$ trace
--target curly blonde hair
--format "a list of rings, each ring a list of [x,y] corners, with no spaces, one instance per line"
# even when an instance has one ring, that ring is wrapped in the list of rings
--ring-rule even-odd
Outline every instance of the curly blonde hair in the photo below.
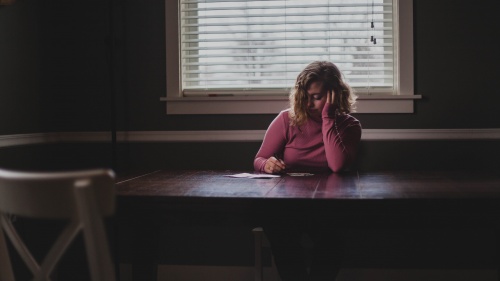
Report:
[[[342,74],[336,65],[328,61],[314,61],[305,67],[299,74],[296,79],[294,87],[291,91],[289,96],[290,106],[289,114],[292,125],[296,125],[299,126],[305,123],[309,117],[307,109],[308,96],[307,91],[312,83],[317,82],[323,82],[323,90],[335,92],[334,103],[337,107],[337,111],[341,114],[346,114],[354,112],[356,100],[357,97],[354,92],[348,84],[344,82]]]

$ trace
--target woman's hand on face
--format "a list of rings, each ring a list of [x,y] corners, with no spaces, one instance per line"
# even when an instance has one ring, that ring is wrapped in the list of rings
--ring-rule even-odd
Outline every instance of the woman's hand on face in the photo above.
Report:
[[[274,174],[283,172],[286,168],[286,167],[285,163],[281,160],[277,159],[277,158],[273,156],[269,158],[268,158],[265,164],[264,171],[269,174]]]

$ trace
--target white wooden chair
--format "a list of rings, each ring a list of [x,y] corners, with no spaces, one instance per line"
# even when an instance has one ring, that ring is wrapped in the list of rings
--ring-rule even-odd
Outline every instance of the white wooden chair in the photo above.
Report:
[[[7,236],[16,250],[34,276],[33,280],[38,281],[50,280],[50,276],[61,257],[78,233],[82,230],[90,271],[92,281],[115,281],[115,270],[112,262],[103,220],[103,217],[113,215],[115,208],[115,188],[113,171],[106,169],[97,169],[67,172],[29,172],[11,171],[0,169],[0,281],[14,281],[15,277],[7,247]],[[30,251],[22,240],[11,221],[10,216],[40,219],[67,219],[68,223],[48,252],[41,264],[36,261]]]

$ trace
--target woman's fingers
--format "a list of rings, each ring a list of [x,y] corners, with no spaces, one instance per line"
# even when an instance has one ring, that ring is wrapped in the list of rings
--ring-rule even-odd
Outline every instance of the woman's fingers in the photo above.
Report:
[[[327,98],[326,103],[328,104],[332,104],[334,101],[334,96],[335,94],[333,90],[330,90],[327,95]]]
[[[274,157],[270,157],[266,162],[265,167],[265,172],[268,173],[278,173],[284,170],[285,170],[286,167],[283,161],[279,160],[278,159]]]
[[[281,170],[285,169],[285,165],[283,161],[278,159],[274,157],[271,158],[274,158],[275,161],[274,162],[275,166],[279,168]]]

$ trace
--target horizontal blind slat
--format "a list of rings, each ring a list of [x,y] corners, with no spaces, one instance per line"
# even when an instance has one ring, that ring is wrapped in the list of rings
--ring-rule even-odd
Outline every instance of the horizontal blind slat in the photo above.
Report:
[[[193,43],[208,42],[206,43],[213,42],[239,42],[244,41],[251,42],[274,41],[309,41],[313,40],[315,41],[319,40],[352,39],[354,40],[359,39],[367,39],[368,34],[358,34],[360,35],[340,36],[332,36],[326,39],[325,36],[306,36],[302,37],[298,36],[284,37],[269,37],[251,38],[254,40],[250,40],[247,38],[223,38],[201,39],[194,39],[182,40],[181,43]],[[383,39],[392,39],[392,36],[388,35],[381,35],[376,38]],[[259,44],[253,44],[257,46]]]
[[[265,25],[269,26],[280,25],[296,25],[305,24],[309,25],[316,24],[346,24],[367,23],[367,21],[351,20],[338,20],[334,21],[326,20],[320,20],[314,19],[316,20],[290,20],[288,21],[284,20],[262,21],[249,23],[233,21],[208,22],[203,24],[204,27],[229,26],[250,26]],[[181,28],[191,27],[192,28],[198,28],[200,25],[193,23],[181,23]],[[393,21],[388,19],[386,20],[379,20],[378,23],[390,23]]]
[[[289,67],[291,68],[271,68],[253,69],[251,73],[289,73],[295,75],[302,69],[296,68]],[[234,69],[236,68],[228,69],[222,70],[198,70],[190,71],[190,74],[214,74],[235,73],[249,73],[248,69]],[[394,69],[391,67],[369,67],[371,68],[363,67],[342,67],[344,72],[358,72],[375,71],[391,72]]]
[[[286,6],[308,7],[312,6],[313,7],[331,6],[332,7],[350,7],[354,6],[359,7],[366,7],[372,5],[372,1],[348,1],[344,2],[336,1],[313,1],[309,0],[309,4],[304,5],[302,1],[277,1],[263,0],[259,1],[243,0],[220,0],[216,1],[210,0],[184,0],[180,2],[183,4],[212,4],[219,3],[223,4],[229,2],[237,3],[238,2],[242,2],[246,4],[250,7],[253,6],[248,3],[286,3]],[[379,1],[373,3],[373,5],[384,6],[390,6],[391,4],[384,2],[377,2]],[[284,4],[279,5],[274,6],[285,6]],[[272,4],[268,5],[272,8]],[[323,4],[328,3],[330,4]]]
[[[258,77],[238,77],[238,79],[240,79],[244,81],[261,80],[266,80],[270,81],[277,80],[286,80],[290,77],[282,76],[274,76],[260,77],[256,76]],[[234,77],[232,76],[226,76],[224,77],[209,77],[204,79],[204,81],[220,81],[230,83],[234,83]],[[388,79],[392,77],[389,75],[371,75],[370,78],[375,79]],[[359,79],[367,79],[367,77],[366,76],[358,77],[351,75],[348,80]],[[194,81],[198,81],[198,79],[185,78],[185,81],[188,82]],[[224,78],[231,78],[231,82],[229,80]]]
[[[329,20],[333,16],[350,16],[348,15],[357,16],[367,16],[372,14],[360,14],[359,11],[342,11],[336,12],[333,11],[329,12],[305,13],[276,13],[263,14],[259,13],[253,14],[244,14],[240,13],[226,14],[201,15],[191,16],[184,16],[184,19],[188,20],[193,19],[201,19],[199,20],[208,19],[218,19],[237,18],[243,16],[247,19],[258,18],[265,18],[288,17],[309,17],[314,16],[316,17],[327,16]],[[381,11],[376,14],[377,17],[382,16],[385,14],[391,14],[387,11]]]
[[[216,62],[210,62],[202,63],[190,62],[186,63],[186,66],[215,66],[234,65],[238,65],[243,64],[251,66],[253,64],[263,65],[290,64],[306,64],[311,62],[311,59],[301,60],[295,59],[297,60],[282,60],[264,61],[264,60],[257,62],[253,60],[243,61],[238,61]],[[338,59],[334,61],[336,64],[357,62],[360,63],[392,63],[394,59],[359,59],[355,60],[349,59]]]
[[[184,47],[183,50],[187,52],[208,51],[233,51],[245,49],[279,49],[287,48],[293,52],[293,49],[297,49],[304,48],[304,45],[292,44],[278,44],[274,45],[262,45],[258,46],[258,48],[254,45],[246,45],[224,46],[208,46],[210,45],[191,47]],[[346,43],[324,44],[307,44],[306,46],[309,48],[324,48],[328,47],[332,48],[339,47],[362,47],[374,49],[375,48],[385,48],[392,47],[392,43],[380,43],[376,45],[369,45],[365,42],[354,42],[350,43]]]
[[[269,57],[280,57],[287,56],[291,57],[298,56],[320,56],[324,54],[324,52],[309,52],[291,53],[281,52],[279,53],[245,53],[225,55],[221,54],[192,55],[184,55],[185,59],[196,58],[201,58],[199,59],[208,58],[231,58],[252,57],[262,57],[260,58]],[[340,55],[373,55],[373,53],[369,51],[347,51],[343,52],[331,52],[327,53],[331,56]],[[377,55],[390,55],[393,53],[386,51],[377,53]]]

